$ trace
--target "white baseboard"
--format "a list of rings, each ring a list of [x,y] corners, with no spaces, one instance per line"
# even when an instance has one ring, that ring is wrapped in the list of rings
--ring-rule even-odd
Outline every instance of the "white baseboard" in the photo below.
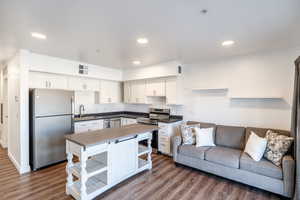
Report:
[[[0,144],[2,148],[7,148],[7,146],[2,139],[1,141],[0,139]]]
[[[31,170],[29,165],[27,166],[20,166],[20,164],[18,163],[10,152],[8,152],[8,156],[18,171],[20,175],[21,174],[22,174],[30,172]]]

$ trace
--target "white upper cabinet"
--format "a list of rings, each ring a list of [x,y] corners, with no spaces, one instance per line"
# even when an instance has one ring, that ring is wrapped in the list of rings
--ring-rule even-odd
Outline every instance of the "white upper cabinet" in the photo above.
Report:
[[[70,90],[79,91],[99,91],[100,85],[100,81],[96,79],[92,79],[79,77],[69,77],[69,88]]]
[[[146,87],[146,96],[165,96],[166,94],[166,92],[165,79],[150,79],[152,80],[147,80]]]
[[[131,83],[129,82],[124,82],[124,92],[123,90],[124,94],[124,103],[131,103]]]
[[[146,102],[146,81],[144,80],[138,81],[132,81],[131,84],[131,94],[130,101],[131,103],[140,104],[145,104]]]
[[[50,89],[60,89],[67,90],[68,88],[68,81],[66,77],[65,76],[47,73],[34,72],[30,72],[29,75],[29,88],[33,88]]]
[[[121,83],[119,82],[114,81],[110,81],[102,80],[100,84],[100,103],[120,103],[121,101]]]
[[[180,103],[177,90],[177,82],[176,78],[170,78],[166,79],[166,104],[180,104]]]
[[[167,106],[168,105],[180,105],[182,104],[181,100],[182,98],[180,92],[180,85],[178,81],[179,79],[176,77],[169,77],[165,78],[162,78],[145,80],[133,81],[126,81],[124,84],[124,102],[127,103],[139,104],[139,103],[143,104],[147,103],[147,97],[165,97]]]

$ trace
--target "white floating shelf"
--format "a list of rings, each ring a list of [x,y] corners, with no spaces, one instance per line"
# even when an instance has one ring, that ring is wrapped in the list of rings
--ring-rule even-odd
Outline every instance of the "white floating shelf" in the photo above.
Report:
[[[270,99],[268,100],[277,99],[282,99],[285,97],[279,96],[231,96],[230,99]]]
[[[227,90],[229,89],[225,87],[222,87],[218,88],[192,88],[192,91],[196,91],[194,92],[199,91],[222,91]]]

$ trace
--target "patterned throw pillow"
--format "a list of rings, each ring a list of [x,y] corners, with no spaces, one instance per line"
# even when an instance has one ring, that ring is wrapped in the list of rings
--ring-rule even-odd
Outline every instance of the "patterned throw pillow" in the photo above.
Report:
[[[195,127],[199,127],[200,129],[200,125],[188,125],[184,124],[182,125],[181,126],[181,133],[183,142],[181,143],[184,145],[192,145],[196,144],[196,137],[194,129]]]
[[[284,135],[280,135],[270,130],[268,130],[266,134],[267,144],[266,150],[264,154],[265,159],[266,158],[275,164],[275,165],[280,166],[282,161],[283,156],[286,154],[290,147],[294,139],[291,137],[286,136]]]

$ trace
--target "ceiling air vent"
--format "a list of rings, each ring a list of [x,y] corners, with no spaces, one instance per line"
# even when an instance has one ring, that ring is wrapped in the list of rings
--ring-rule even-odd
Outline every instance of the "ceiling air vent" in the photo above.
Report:
[[[88,74],[88,66],[85,66],[80,64],[79,67],[79,74]]]

